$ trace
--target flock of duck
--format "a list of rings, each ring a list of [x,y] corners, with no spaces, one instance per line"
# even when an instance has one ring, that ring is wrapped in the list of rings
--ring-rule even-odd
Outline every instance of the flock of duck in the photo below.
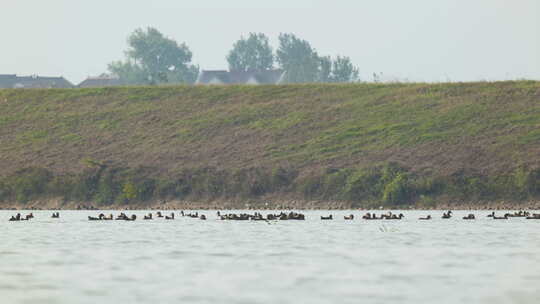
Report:
[[[265,216],[258,212],[253,214],[243,213],[237,214],[233,213],[227,214],[223,214],[217,210],[217,215],[218,219],[223,220],[246,221],[248,220],[255,221],[294,220],[305,220],[305,215],[301,213],[293,212],[286,213],[282,212],[278,214],[268,214]],[[535,219],[540,220],[540,214],[536,214],[525,211],[520,211],[512,213],[507,213],[502,216],[497,216],[494,211],[486,216],[495,220],[506,220],[514,217],[518,218]],[[106,215],[102,213],[95,217],[88,215],[88,221],[99,221],[116,220],[133,221],[137,220],[137,216],[133,214],[129,216],[123,212],[114,218],[113,214]],[[365,220],[400,220],[405,217],[402,213],[396,214],[390,212],[381,214],[378,216],[374,213],[369,212],[361,217]],[[151,220],[161,218],[168,220],[175,220],[175,213],[171,211],[170,215],[165,215],[159,210],[155,216],[151,213],[143,216],[143,220]],[[23,216],[19,213],[9,218],[9,221],[27,221],[34,218],[33,212]],[[206,215],[197,213],[186,213],[181,210],[180,216],[185,217],[196,218],[202,220],[207,220]],[[442,219],[449,219],[453,217],[453,213],[450,209],[441,216]],[[465,220],[475,220],[476,216],[471,213],[461,219]],[[319,217],[322,220],[333,220],[333,214]],[[344,220],[354,220],[354,214],[344,216]],[[431,214],[417,219],[421,220],[432,220]],[[60,213],[56,212],[52,214],[51,218],[60,218]]]

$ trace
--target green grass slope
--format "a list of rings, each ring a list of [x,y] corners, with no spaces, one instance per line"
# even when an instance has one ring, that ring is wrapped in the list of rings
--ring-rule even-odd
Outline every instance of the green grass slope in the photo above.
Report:
[[[365,170],[392,163],[416,176],[446,177],[458,174],[489,176],[514,175],[521,167],[528,172],[540,167],[540,82],[521,81],[517,82],[429,84],[316,84],[273,86],[210,86],[103,88],[98,89],[0,90],[0,177],[8,178],[25,168],[44,168],[54,175],[79,174],[87,169],[89,161],[124,168],[145,168],[145,174],[157,178],[171,179],[188,169],[212,168],[217,171],[230,172],[260,168],[272,170],[280,167],[295,173],[295,180],[317,176],[325,176],[344,169]]]

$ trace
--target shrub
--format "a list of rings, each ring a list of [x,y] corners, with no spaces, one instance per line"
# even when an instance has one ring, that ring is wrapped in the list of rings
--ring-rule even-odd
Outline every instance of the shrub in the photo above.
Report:
[[[379,198],[381,194],[381,186],[383,183],[381,174],[378,169],[373,168],[371,169],[359,169],[355,171],[348,177],[345,186],[343,190],[343,198],[347,200],[354,201],[369,200]]]
[[[318,198],[320,195],[320,191],[322,183],[321,176],[317,175],[315,176],[310,176],[302,178],[298,183],[297,187],[298,187],[303,196],[309,199],[311,199]]]
[[[410,185],[407,174],[403,173],[398,173],[392,181],[385,186],[382,199],[384,203],[394,205],[402,204],[408,202],[410,198]]]
[[[52,179],[52,174],[48,170],[40,168],[29,168],[21,170],[15,173],[15,177],[13,179],[13,183],[12,188],[15,195],[15,198],[18,202],[25,203],[30,200],[36,198],[40,196],[47,195],[46,190],[47,183]]]

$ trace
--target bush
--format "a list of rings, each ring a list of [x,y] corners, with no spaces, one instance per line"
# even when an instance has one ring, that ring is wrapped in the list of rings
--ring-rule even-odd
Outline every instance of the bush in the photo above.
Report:
[[[515,171],[513,175],[514,180],[514,184],[516,188],[517,194],[522,198],[532,197],[536,196],[540,194],[540,168],[535,169],[531,170],[527,168],[523,167],[518,167]]]
[[[351,174],[351,170],[347,169],[343,169],[341,170],[334,170],[334,172],[330,172],[323,178],[322,192],[321,194],[324,199],[343,199],[343,195],[344,189],[347,185],[347,180],[350,174]]]
[[[5,182],[1,181],[0,182],[0,202],[4,201],[8,199],[11,193],[11,189],[9,187]]]
[[[316,175],[318,176],[310,176],[302,178],[298,183],[298,188],[305,198],[312,199],[319,198],[321,193],[320,189],[321,189],[322,182],[321,177],[321,176]]]
[[[383,193],[382,201],[387,204],[395,205],[404,204],[410,200],[411,189],[407,174],[403,173],[398,173],[392,181],[385,186]]]
[[[289,189],[293,183],[295,178],[299,174],[293,170],[287,170],[281,167],[273,169],[270,177],[273,190],[276,191],[282,190],[281,191]]]
[[[99,181],[97,187],[97,191],[94,197],[95,201],[99,204],[105,205],[109,205],[115,202],[116,198],[120,193],[120,185],[118,185],[114,179],[114,174],[115,174],[114,170],[107,170],[100,176]]]
[[[336,168],[324,169],[298,178],[299,172],[291,169],[277,168],[271,170],[266,168],[252,168],[230,171],[213,168],[186,169],[174,177],[157,180],[149,176],[154,172],[151,168],[139,168],[133,169],[108,167],[104,165],[92,166],[78,175],[54,175],[46,169],[34,168],[23,169],[10,176],[0,180],[0,201],[14,200],[22,202],[49,196],[62,196],[66,200],[85,201],[94,200],[100,204],[111,204],[115,202],[128,203],[168,198],[181,199],[226,198],[236,197],[250,199],[271,193],[281,193],[289,191],[306,199],[346,200],[354,203],[400,205],[415,201],[419,205],[429,207],[433,205],[437,197],[443,195],[450,198],[464,201],[474,199],[501,199],[523,200],[538,197],[540,193],[540,169],[532,169],[521,167],[505,175],[487,176],[472,172],[460,171],[450,176],[416,176],[394,162],[384,166],[358,169],[348,168]]]
[[[377,199],[380,197],[382,191],[381,190],[382,179],[381,173],[378,169],[374,168],[369,169],[359,169],[355,171],[348,177],[345,186],[343,190],[343,198],[350,201],[357,201]]]
[[[13,179],[12,189],[15,195],[15,200],[21,203],[25,203],[30,200],[46,195],[47,184],[52,178],[52,174],[48,170],[40,168],[27,168],[29,169],[24,169],[15,173],[15,177]]]

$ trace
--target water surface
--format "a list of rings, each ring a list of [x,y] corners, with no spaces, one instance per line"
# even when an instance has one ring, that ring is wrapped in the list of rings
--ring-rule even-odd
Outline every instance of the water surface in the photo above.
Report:
[[[493,220],[485,217],[489,212],[476,210],[477,220],[467,221],[461,219],[467,212],[455,212],[454,218],[447,220],[440,219],[441,211],[406,211],[402,221],[362,221],[360,211],[306,211],[307,221],[289,221],[263,222],[217,220],[215,211],[201,211],[210,219],[206,221],[182,217],[170,222],[160,219],[133,222],[117,221],[89,222],[86,217],[98,215],[99,211],[60,211],[61,219],[50,219],[51,211],[33,211],[35,218],[28,222],[7,222],[14,211],[0,211],[0,303],[412,303],[540,303],[540,221],[517,218],[506,220]],[[343,215],[352,213],[358,218],[353,221],[343,221]],[[435,218],[431,221],[417,221],[418,217],[429,214]],[[319,216],[334,214],[334,221],[321,221]],[[133,211],[139,218],[149,211]]]

